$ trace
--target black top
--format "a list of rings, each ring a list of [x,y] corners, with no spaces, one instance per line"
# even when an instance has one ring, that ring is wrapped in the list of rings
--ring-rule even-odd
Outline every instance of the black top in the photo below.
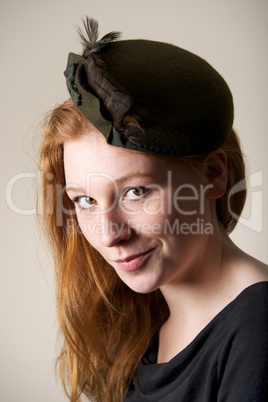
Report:
[[[198,335],[187,347],[168,362],[156,364],[157,350],[157,340],[147,352],[140,363],[135,377],[124,402],[244,402],[268,401],[268,282],[261,282],[248,287],[233,301],[224,308]]]

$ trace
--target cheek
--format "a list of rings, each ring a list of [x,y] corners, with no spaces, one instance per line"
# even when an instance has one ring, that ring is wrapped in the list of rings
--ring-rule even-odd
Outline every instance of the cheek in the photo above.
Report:
[[[209,200],[207,194],[209,187],[202,184],[196,185],[187,185],[189,184],[178,187],[173,194],[172,215],[176,215],[176,214],[186,221],[190,221],[191,219],[204,218],[209,211]]]
[[[79,230],[90,244],[95,248],[98,243],[97,238],[98,240],[98,233],[100,233],[101,229],[100,224],[98,221],[87,218],[82,214],[78,214],[77,217],[78,222]]]
[[[140,214],[134,217],[132,216],[128,221],[129,228],[131,228],[136,235],[144,236],[148,238],[156,238],[163,235],[165,230],[166,222],[168,215],[160,211],[158,212],[154,209],[146,209],[144,208]],[[150,202],[150,208],[152,205]],[[149,208],[149,205],[146,206]]]
[[[150,219],[151,216],[156,216],[165,214],[167,210],[168,206],[168,202],[167,197],[162,195],[163,194],[159,194],[145,200],[143,204],[142,213]]]

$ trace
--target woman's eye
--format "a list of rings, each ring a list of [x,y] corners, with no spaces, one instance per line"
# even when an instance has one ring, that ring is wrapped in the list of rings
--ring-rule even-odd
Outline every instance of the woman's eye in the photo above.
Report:
[[[74,199],[74,201],[75,205],[81,210],[85,210],[90,208],[96,204],[96,200],[95,199],[88,196],[79,196]]]
[[[144,197],[147,191],[145,187],[141,187],[139,186],[137,187],[132,188],[128,190],[127,190],[124,196],[125,201],[126,200],[135,201],[140,199]]]

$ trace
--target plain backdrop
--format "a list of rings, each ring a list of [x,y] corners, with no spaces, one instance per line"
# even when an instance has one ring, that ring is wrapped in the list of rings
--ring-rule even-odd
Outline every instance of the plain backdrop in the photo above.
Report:
[[[267,72],[268,0],[134,0],[95,0],[41,0],[0,0],[0,28],[1,60],[0,66],[1,140],[1,277],[0,286],[1,309],[0,350],[0,402],[62,402],[67,400],[54,376],[54,364],[58,351],[57,329],[52,264],[36,227],[35,200],[38,181],[37,154],[40,141],[40,122],[46,112],[68,97],[63,73],[69,51],[80,53],[81,49],[75,27],[86,14],[99,20],[101,36],[112,30],[123,31],[123,39],[134,38],[144,38],[171,42],[200,55],[212,64],[225,78],[233,93],[235,105],[235,127],[240,134],[248,166],[249,195],[243,218],[232,236],[240,247],[264,262],[268,263],[267,224],[268,184],[267,142],[268,124],[267,119],[268,87]]]

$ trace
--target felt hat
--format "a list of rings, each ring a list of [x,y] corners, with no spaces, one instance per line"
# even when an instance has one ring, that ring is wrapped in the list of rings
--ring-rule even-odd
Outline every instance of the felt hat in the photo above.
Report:
[[[225,142],[232,129],[234,112],[232,95],[227,84],[220,74],[206,61],[193,53],[171,44],[148,40],[117,40],[121,34],[117,32],[111,32],[98,41],[98,23],[94,20],[86,18],[84,24],[86,35],[79,30],[84,50],[82,55],[69,54],[67,68],[64,73],[72,100],[93,125],[103,134],[109,144],[153,154],[185,156],[200,155],[215,150]]]

